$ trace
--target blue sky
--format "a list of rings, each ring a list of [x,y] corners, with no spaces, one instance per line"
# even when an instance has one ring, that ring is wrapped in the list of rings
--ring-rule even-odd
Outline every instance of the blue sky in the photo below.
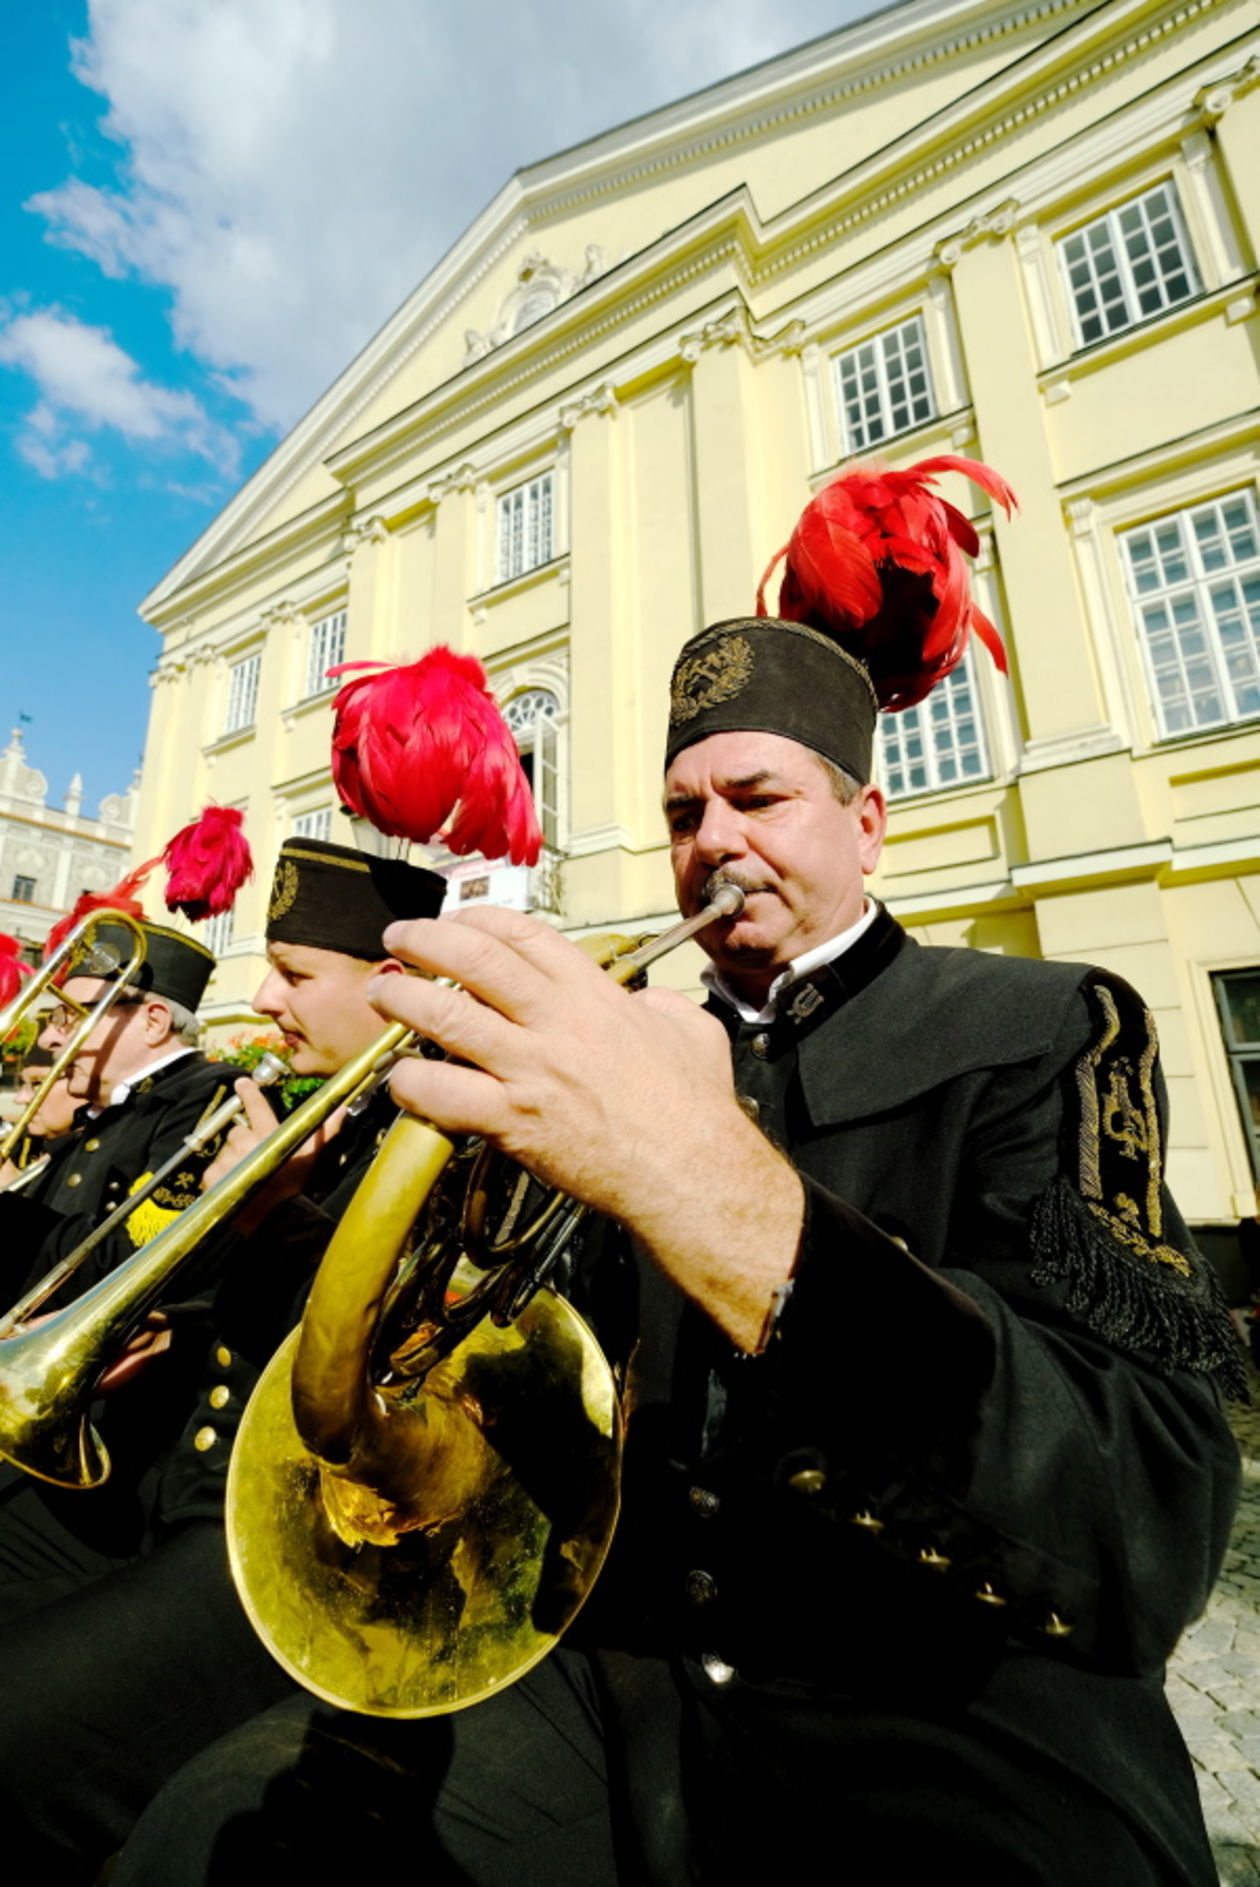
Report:
[[[84,775],[85,811],[126,785],[143,749],[157,639],[134,613],[141,599],[517,167],[871,11],[848,0],[641,0],[633,11],[608,0],[493,0],[467,10],[416,0],[10,0],[4,24],[6,80],[0,98],[0,528],[0,737],[26,713],[25,748],[59,804],[76,769]]]

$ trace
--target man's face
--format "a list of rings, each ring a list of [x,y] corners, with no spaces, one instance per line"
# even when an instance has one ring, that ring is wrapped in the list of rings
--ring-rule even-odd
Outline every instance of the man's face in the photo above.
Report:
[[[718,969],[751,998],[762,997],[776,975],[795,959],[856,923],[864,904],[863,876],[876,868],[885,828],[884,800],[877,787],[863,786],[847,806],[835,798],[830,778],[815,754],[792,740],[771,733],[720,733],[684,749],[667,771],[664,796],[679,909],[688,917],[703,907],[708,880],[716,871],[746,892],[746,905],[738,918],[713,923],[697,938]]]
[[[291,1066],[298,1075],[329,1075],[372,1042],[383,1031],[381,1016],[367,1002],[366,989],[371,979],[383,966],[326,949],[276,941],[268,945],[270,968],[252,1003],[257,1013],[275,1020],[292,1052]]]
[[[67,1092],[76,1104],[85,1100],[94,1106],[108,1106],[114,1086],[140,1073],[148,1063],[173,1046],[169,1013],[159,998],[135,999],[124,994],[88,1034],[66,1073]],[[70,1002],[90,1011],[108,986],[103,979],[73,975],[65,981],[63,992]],[[59,1051],[74,1031],[75,1020],[48,1021],[39,1037],[39,1046]]]
[[[55,1137],[72,1127],[78,1104],[70,1093],[68,1076],[64,1075],[51,1085],[29,1126],[28,1132],[35,1138]],[[32,1066],[23,1070],[22,1080],[14,1096],[19,1106],[24,1109],[34,1097],[48,1072],[47,1066]]]

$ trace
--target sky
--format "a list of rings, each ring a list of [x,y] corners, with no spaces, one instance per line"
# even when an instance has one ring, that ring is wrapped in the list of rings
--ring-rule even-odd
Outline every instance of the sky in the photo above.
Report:
[[[85,813],[127,784],[142,755],[158,641],[135,607],[518,168],[872,11],[864,0],[560,0],[484,0],[477,8],[408,0],[3,0],[0,151],[0,739],[20,724],[29,761],[48,776],[50,803],[61,804],[74,772],[83,774]]]

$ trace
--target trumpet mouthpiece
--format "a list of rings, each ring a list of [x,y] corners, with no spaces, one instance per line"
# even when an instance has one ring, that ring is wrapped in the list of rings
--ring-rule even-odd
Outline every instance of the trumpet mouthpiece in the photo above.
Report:
[[[722,882],[715,886],[709,899],[709,911],[713,919],[732,918],[740,915],[746,900],[745,893],[740,887],[731,882]]]

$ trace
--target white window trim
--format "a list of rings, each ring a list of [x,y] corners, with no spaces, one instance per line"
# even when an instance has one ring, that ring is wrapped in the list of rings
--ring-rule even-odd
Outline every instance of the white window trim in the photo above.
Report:
[[[1253,535],[1260,539],[1260,506],[1254,485],[1241,483],[1217,492],[1210,492],[1115,529],[1116,548],[1128,609],[1128,619],[1146,682],[1154,737],[1158,742],[1216,735],[1235,727],[1253,724],[1260,716],[1260,708],[1239,712],[1218,622],[1206,593],[1212,584],[1260,570],[1260,558],[1210,571],[1203,568],[1198,541],[1189,525],[1195,513],[1240,499],[1249,510]],[[1222,702],[1234,710],[1221,718],[1177,728],[1169,727],[1147,629],[1141,611],[1159,596],[1182,595],[1188,590],[1193,592],[1207,651]],[[1171,520],[1178,520],[1191,572],[1183,581],[1155,590],[1139,591],[1129,541],[1142,531],[1154,531]],[[1253,649],[1253,658],[1260,671],[1260,650]]]
[[[1054,243],[1075,349],[1095,347],[1186,304],[1202,291],[1202,277],[1174,176],[1167,174],[1095,215],[1089,217],[1056,235]],[[1166,191],[1171,220],[1176,232],[1182,268],[1189,284],[1188,293],[1147,314],[1141,309],[1129,255],[1118,221],[1125,210],[1152,197],[1159,191]],[[1124,296],[1127,318],[1123,323],[1087,340],[1084,335],[1082,317],[1072,280],[1067,245],[1075,239],[1085,239],[1089,231],[1107,224],[1110,244]]]
[[[224,736],[240,733],[256,725],[262,662],[262,650],[257,649],[230,664],[228,670],[228,690],[223,730]]]
[[[843,456],[863,452],[931,422],[940,416],[929,346],[929,323],[920,310],[883,328],[831,353],[832,384]],[[927,412],[911,414],[904,424],[895,424],[887,348],[894,337],[912,335],[918,341],[926,387]],[[844,363],[853,361],[856,373],[865,371],[858,358],[867,349],[872,350],[872,362],[877,380],[877,398],[882,429],[875,433],[864,432],[860,436],[852,429],[848,413],[844,385]]]
[[[292,822],[292,836],[322,841],[330,841],[333,812],[334,808],[330,805],[323,807],[310,809],[294,816]]]
[[[550,466],[496,494],[494,509],[493,565],[495,586],[511,582],[554,561],[557,554],[557,507],[558,485],[554,469]],[[511,508],[519,503],[520,531],[512,529],[505,545],[505,519],[510,516]]]
[[[307,642],[306,673],[302,699],[308,699],[326,693],[338,684],[325,678],[325,671],[344,662],[348,611],[343,607],[328,612],[311,622]]]
[[[987,722],[985,697],[978,683],[976,654],[974,642],[960,665],[921,702],[894,715],[880,715],[876,726],[877,776],[891,805],[898,805],[911,800],[981,785],[995,779],[994,744]],[[935,749],[931,742],[934,702],[938,707],[949,701],[959,685],[968,685],[971,696],[971,716],[975,724],[979,770],[965,774],[960,767],[956,779],[940,779]],[[888,743],[900,737],[903,745],[916,715],[923,742],[922,762],[930,776],[925,784],[893,787]],[[908,770],[912,763],[905,758],[895,763]]]

